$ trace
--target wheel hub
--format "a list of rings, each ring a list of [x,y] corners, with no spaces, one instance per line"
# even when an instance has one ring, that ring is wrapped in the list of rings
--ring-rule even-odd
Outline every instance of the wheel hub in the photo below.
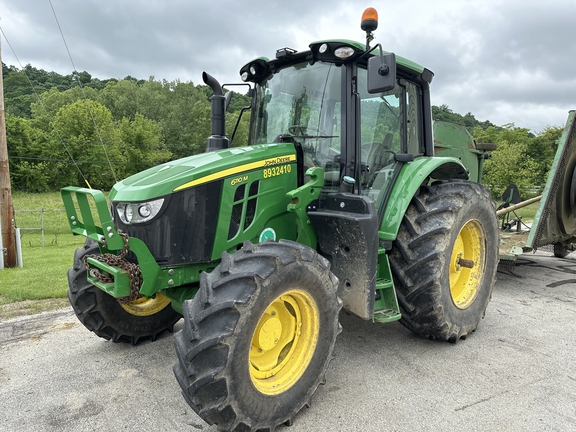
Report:
[[[280,320],[274,316],[277,313],[273,312],[273,314],[264,314],[255,333],[253,340],[253,345],[261,351],[273,349],[279,341],[282,334],[282,324]]]
[[[249,371],[252,382],[257,389],[264,394],[273,395],[281,393],[285,391],[297,382],[306,370],[313,356],[318,341],[319,327],[319,313],[316,303],[310,294],[301,290],[290,290],[272,301],[260,318],[254,332],[251,343],[249,355]]]
[[[452,252],[449,278],[450,284],[450,293],[455,306],[461,309],[464,309],[471,305],[476,297],[478,289],[481,283],[486,259],[485,254],[486,236],[480,223],[475,220],[469,220],[461,229],[454,243]]]

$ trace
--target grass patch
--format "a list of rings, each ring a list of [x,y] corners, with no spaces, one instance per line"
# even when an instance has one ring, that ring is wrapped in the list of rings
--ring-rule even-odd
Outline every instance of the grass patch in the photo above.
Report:
[[[44,241],[45,247],[41,247],[43,239],[39,230],[21,230],[23,268],[0,269],[0,319],[25,313],[34,313],[67,305],[66,293],[68,289],[67,272],[72,264],[75,249],[83,245],[86,238],[79,236],[73,236],[70,231],[59,192],[34,194],[13,193],[16,224],[17,228],[40,228],[40,215],[44,216]],[[45,213],[39,213],[42,208]],[[44,299],[57,299],[48,301]]]
[[[47,193],[36,194],[24,193],[13,193],[13,199],[16,225],[21,231],[21,240],[23,248],[27,247],[46,246],[55,246],[69,243],[67,235],[71,237],[71,233],[63,203],[59,192],[51,192]],[[93,213],[96,223],[99,224],[99,220],[95,211]],[[40,227],[43,227],[44,231],[43,236]],[[91,201],[93,209],[95,207],[93,201]]]
[[[17,268],[5,269],[0,272],[0,294],[3,298],[0,303],[5,303],[26,300],[33,300],[49,298],[58,298],[65,297],[68,286],[67,281],[67,270],[71,267],[75,249],[84,243],[84,238],[80,238],[73,243],[58,247],[23,247],[23,268]]]
[[[515,214],[520,217],[523,223],[532,222],[534,219],[537,211],[540,205],[540,202],[536,202],[521,208],[509,214],[510,219],[515,218]],[[497,206],[502,205],[502,202],[496,202]],[[523,229],[527,229],[525,226]],[[504,215],[500,217],[505,217]]]
[[[523,222],[533,221],[540,204],[540,202],[536,202],[515,211],[517,215],[522,217]]]

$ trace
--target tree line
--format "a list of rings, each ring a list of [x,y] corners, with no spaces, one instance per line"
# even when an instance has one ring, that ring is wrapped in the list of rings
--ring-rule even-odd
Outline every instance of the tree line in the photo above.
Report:
[[[153,77],[143,80],[128,76],[123,79],[99,80],[85,71],[64,76],[28,65],[22,70],[3,64],[7,136],[12,185],[15,190],[34,192],[55,190],[68,185],[84,185],[107,190],[118,180],[160,163],[203,152],[210,132],[210,87],[189,82],[157,80]],[[525,196],[536,186],[544,186],[557,146],[556,141],[561,135],[562,127],[549,127],[537,135],[513,125],[496,126],[489,121],[479,121],[470,113],[463,115],[454,112],[446,105],[432,107],[433,118],[466,126],[477,142],[494,142],[499,147],[485,163],[484,182],[497,198],[510,183],[516,183]],[[227,135],[231,136],[241,109],[250,103],[248,97],[234,92],[227,114]],[[244,112],[232,145],[247,143],[249,114]]]
[[[517,127],[513,124],[497,126],[489,121],[479,122],[470,112],[463,116],[453,112],[445,105],[432,107],[432,113],[434,120],[448,121],[467,127],[476,142],[497,144],[497,150],[490,152],[491,157],[485,161],[483,175],[483,182],[491,191],[494,198],[499,199],[509,184],[515,184],[519,189],[523,198],[528,198],[538,195],[545,184],[558,146],[558,141],[564,128],[560,126],[548,126],[541,133],[533,134],[529,129]]]
[[[139,80],[129,76],[123,79],[98,80],[86,72],[64,76],[26,65],[24,72],[3,64],[6,114],[6,130],[10,160],[12,188],[16,190],[35,192],[55,190],[67,185],[82,185],[107,190],[118,180],[164,162],[204,151],[210,131],[210,97],[213,91],[207,86],[182,81]],[[234,92],[227,113],[227,135],[231,136],[241,109],[250,103],[248,97]],[[247,142],[249,114],[245,112],[231,145],[238,145]]]

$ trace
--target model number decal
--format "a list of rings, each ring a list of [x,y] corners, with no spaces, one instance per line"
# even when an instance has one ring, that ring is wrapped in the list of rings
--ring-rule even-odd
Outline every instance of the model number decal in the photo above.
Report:
[[[248,180],[248,176],[242,176],[244,177],[240,177],[232,179],[230,183],[233,186],[237,184]]]
[[[289,165],[274,166],[276,167],[268,168],[263,170],[263,176],[264,178],[268,178],[278,176],[284,174],[290,173],[292,169],[291,165],[287,164]]]

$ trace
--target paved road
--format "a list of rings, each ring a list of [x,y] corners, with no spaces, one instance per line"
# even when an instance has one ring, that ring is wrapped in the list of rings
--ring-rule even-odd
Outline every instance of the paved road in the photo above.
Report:
[[[302,410],[290,428],[280,427],[279,432],[324,431],[531,431],[542,430],[559,431],[576,430],[576,252],[565,259],[556,259],[548,254],[522,255],[514,268],[500,271],[491,304],[477,332],[456,345],[425,340],[414,336],[399,324],[373,324],[342,314],[343,331],[335,349],[336,356],[327,375],[327,382],[314,396],[311,408]],[[78,323],[70,308],[0,322],[0,431],[211,431],[215,431],[194,414],[181,396],[171,369],[176,357],[170,336],[134,347],[106,342],[88,332]]]

